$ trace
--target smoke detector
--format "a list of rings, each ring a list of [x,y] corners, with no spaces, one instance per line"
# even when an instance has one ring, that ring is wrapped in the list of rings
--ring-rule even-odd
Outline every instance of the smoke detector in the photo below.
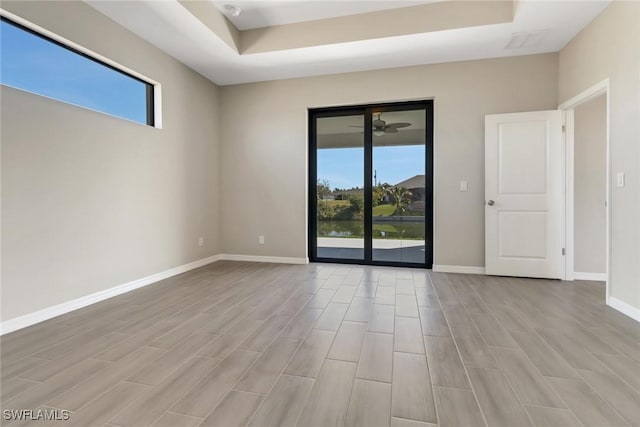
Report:
[[[238,17],[241,14],[242,10],[241,8],[235,5],[230,4],[226,4],[224,7],[224,8],[230,15],[234,17]]]

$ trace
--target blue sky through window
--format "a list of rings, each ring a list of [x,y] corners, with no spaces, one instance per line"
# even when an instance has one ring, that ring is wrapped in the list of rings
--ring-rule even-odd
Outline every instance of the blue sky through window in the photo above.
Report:
[[[28,32],[3,20],[0,24],[0,82],[6,85],[117,116],[145,124],[147,123],[146,84],[133,78]]]
[[[364,156],[362,148],[340,148],[338,149],[318,149],[317,154],[317,175],[319,180],[328,180],[332,189],[337,188],[347,189],[355,187],[363,187]],[[373,148],[373,167],[377,172],[378,183],[388,183],[393,185],[419,174],[425,174],[425,145],[412,145],[410,146],[390,146]]]

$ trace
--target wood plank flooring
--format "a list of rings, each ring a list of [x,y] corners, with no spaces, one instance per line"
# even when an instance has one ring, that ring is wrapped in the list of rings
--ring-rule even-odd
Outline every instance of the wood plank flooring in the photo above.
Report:
[[[1,337],[1,403],[3,409],[69,409],[70,421],[34,421],[30,425],[129,426],[334,426],[559,426],[640,426],[640,324],[604,306],[604,285],[594,282],[571,282],[434,273],[426,270],[321,264],[295,265],[218,262]],[[29,425],[30,422],[2,420],[2,425]]]

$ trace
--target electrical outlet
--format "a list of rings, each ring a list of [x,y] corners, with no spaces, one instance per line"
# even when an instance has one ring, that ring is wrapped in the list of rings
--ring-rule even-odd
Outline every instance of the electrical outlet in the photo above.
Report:
[[[624,172],[618,172],[617,175],[617,186],[620,187],[624,187],[625,185],[625,176]]]
[[[265,239],[263,235],[260,235],[258,241],[259,244],[263,244],[265,243]]]
[[[460,181],[460,191],[463,192],[467,192],[468,190],[468,182],[463,180],[464,181]]]
[[[204,245],[204,239],[203,237],[199,237],[198,240],[198,245],[199,247],[203,247]]]

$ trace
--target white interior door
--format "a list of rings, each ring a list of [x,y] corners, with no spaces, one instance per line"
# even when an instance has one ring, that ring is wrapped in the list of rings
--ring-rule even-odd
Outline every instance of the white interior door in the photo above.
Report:
[[[560,110],[505,114],[485,116],[485,225],[486,273],[492,275],[549,278],[564,278],[563,248],[564,234],[563,173],[562,114]]]

